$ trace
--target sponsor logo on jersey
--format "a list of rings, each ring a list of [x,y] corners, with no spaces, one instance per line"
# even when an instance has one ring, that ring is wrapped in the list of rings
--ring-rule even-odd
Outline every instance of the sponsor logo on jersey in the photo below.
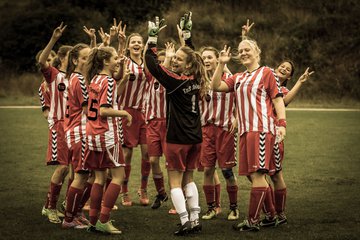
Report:
[[[155,82],[154,84],[154,88],[155,90],[159,89],[159,84],[160,86],[159,82]]]
[[[63,83],[59,83],[58,85],[58,89],[61,93],[62,92],[66,90],[66,85]]]

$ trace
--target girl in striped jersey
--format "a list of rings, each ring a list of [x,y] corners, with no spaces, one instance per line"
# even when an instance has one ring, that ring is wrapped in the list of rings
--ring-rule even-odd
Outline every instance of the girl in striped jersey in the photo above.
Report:
[[[50,189],[47,202],[42,211],[43,215],[47,215],[50,222],[55,223],[59,223],[61,222],[57,214],[56,207],[57,202],[64,179],[68,172],[68,152],[65,140],[63,124],[66,106],[67,89],[68,81],[65,77],[65,73],[67,66],[68,53],[72,47],[68,46],[64,46],[60,47],[57,54],[60,62],[59,70],[51,66],[47,61],[48,58],[54,45],[61,36],[66,27],[61,23],[53,32],[52,36],[49,42],[42,52],[39,57],[39,64],[45,79],[48,84],[50,96],[50,109],[48,117],[49,127],[51,134],[49,134],[49,140],[47,161],[47,165],[58,165],[51,178]]]
[[[273,226],[281,224],[287,224],[287,219],[285,213],[287,190],[285,182],[283,176],[282,166],[282,162],[284,157],[284,141],[280,142],[275,142],[273,155],[274,159],[270,177],[274,185],[274,191],[267,192],[264,206],[263,210],[266,216],[260,223],[261,226]],[[285,105],[286,106],[293,100],[300,89],[303,83],[307,81],[310,76],[314,73],[314,71],[310,72],[308,67],[297,81],[293,88],[290,91],[286,86],[288,81],[291,80],[295,70],[293,62],[289,60],[284,60],[276,68],[275,72],[279,79]],[[271,207],[271,203],[268,201],[274,201],[275,209]],[[276,221],[272,221],[274,216],[278,216],[277,217]]]
[[[234,93],[223,93],[210,90],[200,102],[200,109],[202,113],[202,130],[203,138],[200,161],[202,166],[204,166],[204,183],[203,188],[208,206],[208,211],[201,218],[207,220],[214,218],[217,215],[216,208],[221,206],[216,206],[216,194],[220,194],[220,181],[215,168],[217,160],[227,184],[227,188],[230,204],[230,210],[228,216],[228,220],[235,220],[239,218],[239,211],[237,207],[237,196],[238,188],[236,178],[233,173],[232,169],[236,164],[235,148],[234,137],[235,139],[233,122],[235,122],[235,97]],[[209,76],[212,76],[218,63],[219,52],[212,47],[205,47],[200,51]],[[227,73],[223,73],[222,79],[225,79],[231,75]]]
[[[132,118],[130,114],[123,110],[118,110],[116,99],[117,87],[115,80],[112,76],[119,71],[120,61],[119,57],[115,49],[111,47],[92,48],[88,61],[86,75],[91,81],[89,87],[88,120],[86,124],[86,134],[87,146],[85,152],[85,161],[84,168],[95,171],[95,180],[91,190],[90,199],[91,199],[89,215],[90,220],[89,231],[99,231],[112,234],[121,234],[121,231],[113,226],[110,220],[110,212],[116,201],[120,191],[121,185],[124,179],[124,168],[125,164],[122,149],[119,143],[118,124],[117,117],[121,117],[126,118],[128,127],[131,124]],[[109,167],[112,176],[112,180],[104,194],[104,202],[102,206],[101,202],[103,194],[103,189],[106,179],[106,171]]]
[[[152,76],[148,77],[149,83],[147,104],[146,105],[146,120],[147,122],[146,135],[148,149],[148,153],[151,165],[152,172],[156,190],[157,190],[157,195],[155,200],[152,205],[152,209],[156,209],[160,207],[163,202],[167,201],[168,197],[165,190],[164,183],[164,178],[163,173],[161,169],[160,162],[160,158],[165,150],[165,146],[166,142],[165,140],[166,132],[166,90],[159,82],[159,81]],[[163,65],[165,58],[165,51],[160,51],[157,55],[159,63]]]
[[[130,128],[127,125],[127,120],[123,118],[124,143],[123,148],[126,166],[125,167],[125,179],[122,188],[122,204],[125,206],[131,206],[132,202],[128,193],[128,182],[130,177],[133,148],[140,144],[141,150],[141,185],[138,192],[140,199],[140,203],[145,206],[149,204],[149,200],[147,196],[147,191],[148,177],[150,173],[150,164],[147,150],[146,137],[145,111],[146,93],[147,84],[142,55],[143,49],[144,48],[143,39],[138,33],[133,33],[127,39],[125,47],[127,59],[127,66],[131,73],[129,80],[126,84],[123,93],[119,98],[120,109],[128,111],[133,117],[133,123]]]
[[[278,80],[271,68],[260,65],[260,50],[255,41],[249,40],[242,40],[238,47],[240,62],[248,69],[244,72],[238,73],[229,78],[224,81],[221,81],[224,66],[231,58],[230,51],[230,47],[225,46],[219,58],[219,63],[212,79],[213,90],[226,92],[231,91],[235,91],[238,120],[238,124],[240,136],[240,149],[239,175],[249,176],[252,183],[249,210],[247,219],[234,226],[234,229],[240,231],[259,231],[260,210],[263,205],[265,196],[269,186],[264,175],[269,172],[271,164],[276,131],[275,124],[278,123],[278,135],[280,143],[284,139],[286,131],[285,108]],[[274,114],[273,108],[275,108],[278,120]]]
[[[86,111],[88,103],[88,92],[84,76],[85,70],[85,66],[90,50],[89,46],[85,44],[76,44],[69,53],[68,65],[66,74],[66,78],[69,79],[67,103],[66,112],[64,121],[65,135],[69,152],[70,168],[72,172],[71,175],[74,175],[72,183],[67,192],[65,218],[62,223],[62,228],[74,228],[79,229],[87,227],[88,221],[82,214],[82,208],[89,198],[93,180],[93,178],[87,182],[89,174],[89,170],[84,168],[84,155],[86,139]]]

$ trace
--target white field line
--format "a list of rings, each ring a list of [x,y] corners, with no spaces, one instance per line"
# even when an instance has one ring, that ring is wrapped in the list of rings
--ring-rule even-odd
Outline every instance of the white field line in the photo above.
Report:
[[[360,109],[356,109],[338,108],[286,108],[287,111],[321,111],[338,112],[336,111],[345,112],[360,111]],[[42,108],[39,106],[0,106],[0,109],[37,109]]]

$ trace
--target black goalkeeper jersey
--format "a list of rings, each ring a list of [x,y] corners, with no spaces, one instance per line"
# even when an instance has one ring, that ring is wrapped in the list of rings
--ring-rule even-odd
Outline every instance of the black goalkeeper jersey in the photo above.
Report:
[[[192,76],[179,75],[158,64],[156,50],[156,45],[149,43],[145,56],[146,65],[149,72],[166,88],[167,94],[166,100],[167,108],[167,131],[166,140],[168,143],[179,144],[196,144],[202,142],[202,136],[199,103],[200,80],[196,79]]]

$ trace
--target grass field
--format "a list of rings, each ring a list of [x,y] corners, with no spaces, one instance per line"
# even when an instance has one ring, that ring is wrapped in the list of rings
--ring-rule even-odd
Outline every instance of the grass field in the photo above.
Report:
[[[360,150],[359,146],[360,134],[360,112],[332,112],[288,111],[288,129],[285,147],[286,154],[284,166],[284,171],[288,189],[287,213],[289,224],[270,229],[263,229],[257,233],[238,233],[230,229],[233,223],[226,220],[227,195],[223,185],[222,200],[223,212],[217,219],[203,222],[203,233],[186,237],[192,239],[327,239],[360,239]],[[53,168],[45,166],[44,161],[47,139],[47,125],[41,114],[40,109],[0,109],[0,210],[2,218],[0,228],[0,239],[111,239],[177,239],[172,234],[178,222],[178,216],[168,216],[167,212],[171,205],[169,201],[158,210],[138,205],[128,208],[120,207],[119,211],[112,211],[112,218],[117,221],[113,224],[123,229],[123,236],[107,236],[92,234],[79,230],[62,230],[59,225],[51,224],[40,214]],[[241,218],[246,217],[250,186],[245,178],[238,178],[239,190],[238,198]],[[136,190],[140,184],[139,153],[136,149],[133,161],[133,169],[130,181],[130,189],[133,199],[137,204]],[[202,190],[202,175],[196,172],[196,181],[200,194],[200,204],[205,211],[206,207]],[[149,191],[151,198],[155,196],[153,183],[150,179]]]

